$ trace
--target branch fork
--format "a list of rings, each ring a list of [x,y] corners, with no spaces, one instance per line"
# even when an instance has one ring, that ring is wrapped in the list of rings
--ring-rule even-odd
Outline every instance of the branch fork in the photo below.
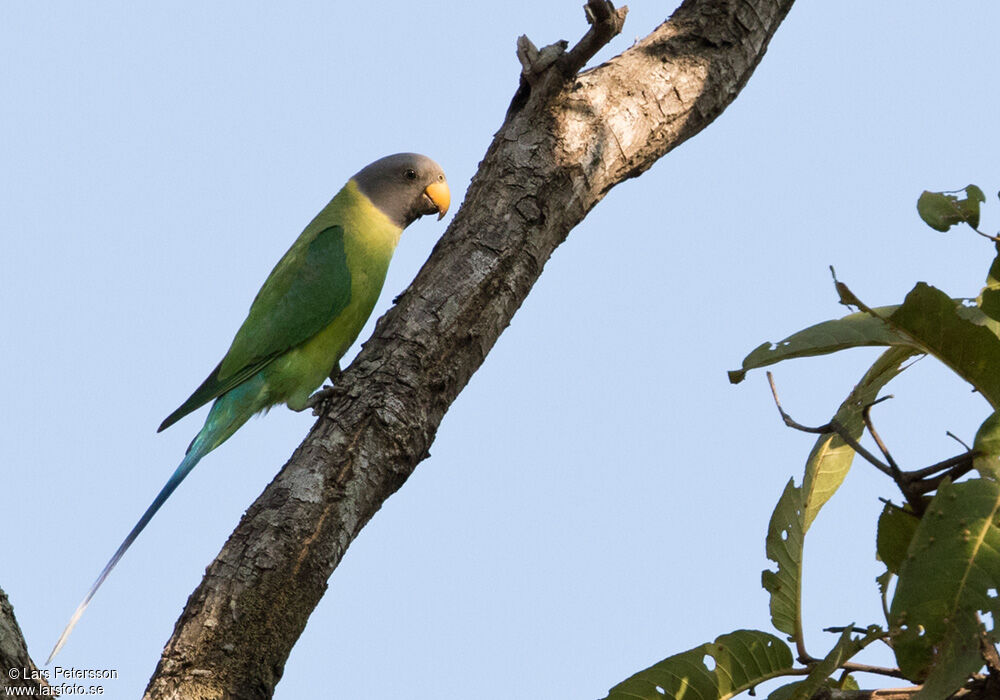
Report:
[[[591,27],[572,49],[567,51],[568,41],[561,40],[540,49],[524,34],[517,38],[516,55],[522,67],[520,86],[508,109],[507,119],[526,105],[531,95],[546,102],[562,89],[568,81],[572,80],[592,57],[622,31],[628,10],[626,6],[616,9],[610,0],[589,0],[584,6],[586,18]]]
[[[784,423],[795,430],[812,434],[836,434],[860,456],[883,473],[892,478],[899,488],[907,502],[918,516],[924,512],[926,505],[924,495],[938,488],[945,479],[955,480],[971,471],[976,453],[969,449],[964,453],[923,468],[911,471],[901,471],[872,423],[870,411],[873,406],[893,397],[885,396],[865,406],[862,411],[864,423],[886,461],[885,464],[859,443],[836,419],[817,427],[808,427],[797,422],[786,413],[779,400],[772,373],[767,372],[773,399]]]

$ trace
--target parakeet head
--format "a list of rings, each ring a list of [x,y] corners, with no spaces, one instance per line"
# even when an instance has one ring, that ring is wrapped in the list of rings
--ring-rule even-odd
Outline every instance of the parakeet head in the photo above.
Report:
[[[363,168],[353,178],[361,192],[370,199],[375,206],[403,229],[422,215],[437,213],[441,219],[449,209],[450,193],[443,170],[435,161],[423,155],[412,153],[401,153],[382,158]]]

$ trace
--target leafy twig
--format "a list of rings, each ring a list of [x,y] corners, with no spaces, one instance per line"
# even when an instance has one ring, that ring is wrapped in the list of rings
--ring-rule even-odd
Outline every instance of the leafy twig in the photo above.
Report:
[[[950,437],[963,446],[968,452],[972,452],[972,448],[956,435],[950,431],[946,431],[946,436]]]
[[[876,674],[903,679],[906,678],[899,669],[893,668],[875,666],[852,662],[846,662],[840,667],[849,672],[860,672]]]
[[[862,416],[866,427],[888,463],[891,470],[891,476],[915,513],[919,514],[923,512],[924,505],[920,496],[921,492],[913,488],[913,481],[910,475],[903,472],[899,469],[898,465],[892,457],[887,447],[876,430],[871,419],[870,410],[873,406],[881,401],[893,397],[889,395],[867,405],[862,411]]]
[[[899,480],[901,473],[899,468],[874,426],[871,420],[870,412],[872,407],[883,401],[893,398],[891,394],[878,399],[875,401],[866,405],[862,410],[862,417],[866,427],[885,458],[890,468],[893,472],[893,478]]]
[[[845,428],[835,420],[831,421],[824,425],[813,428],[803,425],[795,421],[785,412],[780,403],[777,393],[772,373],[768,370],[767,375],[774,400],[784,423],[789,427],[806,433],[821,434],[835,433],[850,447],[867,461],[888,476],[893,477],[891,468],[880,461],[870,452],[856,441]]]
[[[803,425],[794,420],[781,406],[772,373],[768,371],[767,375],[775,404],[778,409],[783,421],[787,426],[800,431],[813,434],[836,434],[859,455],[895,482],[917,516],[923,512],[924,503],[921,497],[938,488],[945,478],[954,480],[966,474],[973,469],[973,460],[975,453],[971,451],[942,461],[924,468],[908,472],[900,470],[872,424],[868,410],[882,399],[866,406],[862,414],[866,426],[888,463],[882,462],[854,439],[844,426],[834,420],[815,428]]]

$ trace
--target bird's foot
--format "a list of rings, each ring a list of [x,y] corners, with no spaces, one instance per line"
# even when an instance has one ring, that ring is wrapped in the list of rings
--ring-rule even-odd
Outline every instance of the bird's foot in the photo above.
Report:
[[[307,400],[301,410],[312,409],[312,415],[317,416],[322,415],[325,411],[327,404],[333,397],[335,393],[335,387],[326,385],[311,395]]]

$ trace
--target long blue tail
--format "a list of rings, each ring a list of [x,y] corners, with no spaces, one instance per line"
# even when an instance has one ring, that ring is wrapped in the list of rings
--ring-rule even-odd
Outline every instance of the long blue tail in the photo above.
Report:
[[[46,661],[47,666],[60,650],[97,591],[126,552],[163,504],[202,458],[226,440],[256,412],[257,399],[261,394],[263,379],[258,375],[229,392],[215,402],[202,429],[191,443],[184,458],[163,487],[107,563],[75,611]]]
[[[75,611],[46,661],[46,665],[50,664],[53,659],[63,646],[71,632],[88,606],[92,598],[115,566],[162,505],[203,456],[192,449],[186,455],[178,467],[105,566]]]

